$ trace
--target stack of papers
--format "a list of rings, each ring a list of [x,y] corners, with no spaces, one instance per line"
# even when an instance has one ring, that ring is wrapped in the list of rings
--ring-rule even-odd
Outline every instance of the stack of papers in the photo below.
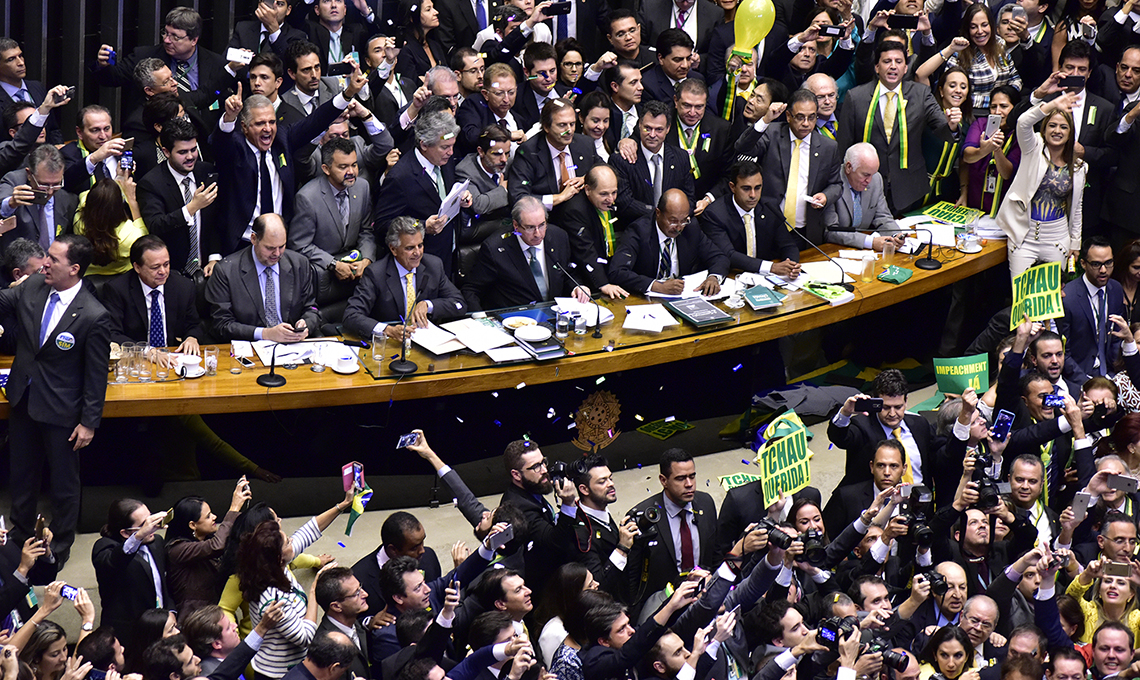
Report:
[[[251,356],[255,353],[264,366],[270,366],[274,359],[274,347],[276,347],[275,359],[278,366],[285,364],[298,364],[307,361],[333,368],[338,358],[354,358],[358,356],[357,351],[335,340],[326,341],[304,342],[287,344],[264,340],[251,343],[237,342],[231,344],[231,348],[235,356]]]
[[[415,329],[412,334],[412,341],[426,350],[438,356],[460,350],[465,348],[465,344],[458,340],[454,334],[442,329],[429,321],[427,327]]]
[[[710,296],[701,295],[696,289],[708,278],[709,274],[706,269],[683,277],[683,292],[677,296],[649,291],[646,297],[668,299],[702,298],[706,300],[716,300],[726,298],[738,291],[738,286],[734,280],[726,278],[718,294]]]
[[[601,321],[603,324],[612,321],[615,317],[614,313],[599,304],[590,303],[585,305],[574,298],[562,297],[555,297],[558,311],[565,313],[579,313],[586,321],[587,326],[592,327],[597,323],[596,319],[599,309],[601,314]]]
[[[495,327],[482,323],[479,319],[466,318],[442,324],[442,328],[454,334],[455,339],[474,352],[479,353],[484,352],[513,343],[513,337],[507,333]]]
[[[626,309],[626,316],[622,329],[639,330],[660,333],[665,326],[679,325],[679,323],[662,304],[629,305]]]
[[[806,276],[807,280],[828,283],[838,283],[840,276],[839,266],[830,261],[801,263],[801,278]],[[851,283],[855,281],[848,273],[859,275],[862,271],[862,264],[848,261],[849,265],[844,265],[844,260],[835,260],[843,269],[843,283]],[[796,283],[802,288],[803,284],[797,279]]]

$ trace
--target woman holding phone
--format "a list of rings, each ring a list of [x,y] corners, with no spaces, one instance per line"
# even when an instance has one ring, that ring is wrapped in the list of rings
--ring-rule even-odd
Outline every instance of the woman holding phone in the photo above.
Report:
[[[979,117],[968,129],[963,149],[961,181],[965,206],[981,210],[991,217],[995,217],[1021,160],[1021,153],[1013,127],[1016,119],[1009,116],[1021,100],[1020,92],[1009,86],[1000,86],[991,93],[989,115],[985,117]]]

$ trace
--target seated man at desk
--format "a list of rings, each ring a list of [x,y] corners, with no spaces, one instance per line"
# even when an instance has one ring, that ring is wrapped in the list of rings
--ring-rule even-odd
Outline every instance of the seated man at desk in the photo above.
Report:
[[[781,218],[779,207],[773,199],[761,200],[763,181],[760,165],[752,161],[743,160],[732,166],[728,172],[730,193],[718,198],[701,216],[701,227],[715,245],[728,254],[732,268],[748,272],[771,273],[791,278],[799,275],[799,252],[796,242]]]
[[[249,248],[242,249],[220,261],[207,281],[206,297],[211,307],[215,335],[222,343],[234,340],[265,340],[284,343],[296,342],[319,333],[321,318],[317,309],[312,272],[307,258],[299,253],[286,250],[287,232],[283,219],[277,214],[261,214],[253,221]]]
[[[841,176],[842,190],[839,199],[828,204],[823,215],[826,242],[834,243],[853,248],[866,248],[881,252],[886,242],[893,242],[896,247],[903,245],[903,235],[899,233],[885,236],[863,234],[858,232],[882,228],[886,231],[892,231],[898,228],[886,201],[882,177],[879,173],[879,160],[878,153],[873,145],[861,142],[851,145],[845,153]]]
[[[719,294],[720,284],[729,271],[729,257],[704,234],[698,224],[689,228],[692,220],[689,200],[684,191],[670,188],[662,196],[653,215],[636,221],[626,229],[610,266],[610,281],[627,290],[637,292],[652,292],[669,295],[682,295],[684,285],[681,277],[707,269],[710,275],[697,287],[703,295]]]
[[[381,332],[394,339],[403,339],[416,327],[426,327],[429,318],[436,322],[445,321],[463,316],[468,310],[463,296],[449,279],[439,258],[424,252],[424,222],[402,215],[389,222],[386,241],[390,253],[367,268],[346,309],[344,319],[344,328],[364,340]]]
[[[566,270],[570,257],[569,238],[564,230],[548,223],[546,209],[540,200],[533,196],[522,196],[512,207],[512,232],[490,237],[482,243],[477,261],[463,288],[463,294],[472,310],[502,308],[552,300],[557,296],[574,296],[581,302],[589,302],[589,288],[574,285]]]

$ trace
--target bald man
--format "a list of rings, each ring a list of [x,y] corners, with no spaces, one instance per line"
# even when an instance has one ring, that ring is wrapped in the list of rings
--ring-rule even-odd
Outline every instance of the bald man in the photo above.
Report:
[[[835,113],[838,103],[838,90],[836,82],[831,76],[824,73],[814,73],[803,82],[803,88],[811,92],[816,96],[817,104],[817,113],[816,126],[820,134],[835,141],[838,127]]]
[[[938,627],[958,624],[967,599],[967,582],[965,570],[955,562],[942,562],[936,566],[934,571],[943,576],[946,582],[947,590],[944,595],[934,595],[931,591],[930,579],[920,573],[913,579],[911,596],[898,607],[899,616],[910,620],[918,634],[932,634]]]
[[[826,206],[823,215],[826,241],[848,247],[873,249],[881,252],[885,243],[892,242],[898,247],[903,243],[903,235],[887,233],[883,235],[864,234],[857,232],[881,229],[887,232],[898,228],[887,203],[883,187],[883,180],[879,172],[879,158],[874,146],[868,143],[856,143],[845,152],[841,175],[842,189],[838,200]]]
[[[569,236],[572,259],[580,265],[579,272],[584,283],[598,289],[609,298],[623,298],[629,295],[626,290],[610,282],[606,268],[616,252],[618,239],[616,209],[618,190],[618,177],[611,166],[603,164],[594,167],[586,174],[583,191],[555,208],[551,214],[552,220],[563,227]]]
[[[695,289],[706,295],[719,294],[720,284],[729,271],[729,257],[707,237],[691,215],[691,205],[685,193],[679,189],[671,189],[663,193],[652,216],[639,219],[628,226],[610,264],[609,274],[611,281],[627,290],[640,293],[654,292],[670,295],[680,295],[685,290],[681,277],[707,270],[708,275]]]

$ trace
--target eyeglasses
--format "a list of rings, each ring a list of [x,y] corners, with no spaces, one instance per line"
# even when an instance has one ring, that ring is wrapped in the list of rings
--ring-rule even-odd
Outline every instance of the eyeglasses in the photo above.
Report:
[[[584,63],[580,61],[575,61],[573,62],[569,61],[565,61],[561,64],[565,69],[576,70],[583,68]]]
[[[691,222],[691,217],[687,217],[682,221],[678,221],[670,219],[666,219],[665,224],[670,227],[687,227]]]
[[[817,118],[817,114],[794,114],[789,116],[795,122],[803,123],[811,121],[815,121]]]
[[[1114,264],[1114,260],[1108,260],[1103,262],[1093,261],[1087,261],[1086,259],[1086,264],[1096,270],[1103,269],[1111,268]]]
[[[544,459],[533,465],[525,468],[525,470],[537,473],[540,469],[546,469],[548,466],[548,459]]]
[[[635,34],[640,32],[640,24],[632,28],[612,34],[615,39],[621,40],[627,37],[631,37]]]
[[[994,623],[977,618],[973,616],[968,616],[965,620],[973,626],[982,630],[990,630],[994,628]]]
[[[59,190],[63,188],[63,183],[53,184],[46,184],[37,179],[34,174],[29,173],[28,177],[32,180],[39,189],[50,191]]]
[[[361,597],[365,592],[362,587],[358,587],[355,591],[349,594],[343,596],[337,601],[343,601],[349,599]]]
[[[173,42],[177,42],[188,39],[188,35],[176,35],[163,29],[160,35],[163,40],[169,38]]]
[[[485,70],[485,66],[479,66],[477,67],[473,67],[466,69],[462,69],[461,73],[473,75],[482,75]]]
[[[538,225],[527,226],[519,225],[516,230],[523,233],[534,233],[540,230],[544,230],[547,226],[547,222],[544,222]]]

